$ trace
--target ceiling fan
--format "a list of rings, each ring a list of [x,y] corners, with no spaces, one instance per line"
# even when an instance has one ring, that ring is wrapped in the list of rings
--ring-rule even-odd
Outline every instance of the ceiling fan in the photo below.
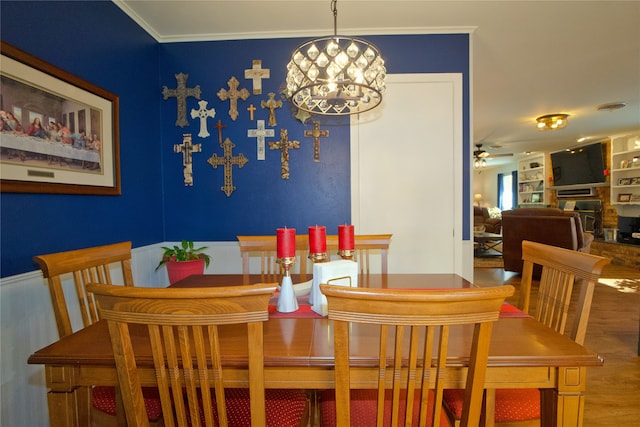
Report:
[[[492,154],[482,149],[482,144],[476,144],[477,149],[474,152],[474,160],[473,164],[475,169],[487,167],[487,160],[485,160],[489,158],[504,157],[513,156],[513,153],[496,154]]]
[[[508,157],[513,156],[513,153],[491,154],[488,152],[482,149],[482,144],[476,144],[477,149],[473,152],[475,159],[497,158],[498,157]]]

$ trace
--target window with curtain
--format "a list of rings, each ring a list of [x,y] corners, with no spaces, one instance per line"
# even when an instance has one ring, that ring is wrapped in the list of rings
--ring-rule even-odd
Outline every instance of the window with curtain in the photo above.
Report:
[[[500,173],[497,175],[498,183],[497,181],[498,197],[498,207],[502,210],[509,210],[515,208],[517,197],[517,171],[514,171],[510,174],[504,174]]]

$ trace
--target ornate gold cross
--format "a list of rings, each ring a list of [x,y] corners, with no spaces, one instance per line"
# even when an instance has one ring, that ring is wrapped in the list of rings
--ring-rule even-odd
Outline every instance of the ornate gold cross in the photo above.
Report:
[[[245,88],[238,90],[239,82],[233,75],[227,83],[230,89],[228,91],[223,88],[216,93],[220,100],[225,101],[228,99],[230,102],[230,107],[229,114],[231,118],[235,121],[238,116],[237,103],[238,99],[245,100],[250,96],[249,91]]]
[[[313,137],[313,162],[320,162],[320,137],[329,137],[329,130],[320,130],[320,122],[313,121],[313,130],[304,130],[304,136],[309,137]]]
[[[270,78],[270,69],[261,69],[261,60],[252,60],[252,68],[244,70],[245,79],[253,79],[253,94],[262,94],[262,85],[261,83],[263,78],[267,79]]]
[[[281,178],[286,180],[290,178],[289,159],[289,149],[300,149],[300,141],[289,141],[288,136],[288,131],[285,129],[280,129],[280,141],[269,142],[269,148],[272,150],[279,149],[281,153]]]
[[[193,88],[186,88],[186,81],[189,75],[184,73],[174,74],[177,81],[177,89],[169,89],[165,85],[162,92],[164,100],[166,100],[170,97],[176,97],[177,101],[177,115],[176,126],[184,127],[190,125],[186,117],[186,97],[195,97],[196,99],[200,99],[200,87],[198,84]]]
[[[207,161],[215,170],[220,165],[224,165],[224,184],[220,189],[229,197],[236,188],[233,184],[232,173],[232,168],[234,164],[240,168],[242,168],[249,160],[241,153],[234,157],[231,152],[235,146],[230,140],[229,138],[226,138],[223,144],[223,148],[224,156],[219,158],[215,152]]]
[[[200,143],[196,144],[192,144],[192,134],[183,134],[183,144],[174,144],[174,152],[183,154],[183,169],[184,180],[185,186],[193,186],[192,154],[192,153],[201,152],[202,146]]]
[[[276,126],[277,124],[275,114],[275,108],[282,108],[282,101],[279,100],[275,101],[275,93],[272,92],[268,94],[268,100],[261,102],[262,108],[269,108],[269,126]]]

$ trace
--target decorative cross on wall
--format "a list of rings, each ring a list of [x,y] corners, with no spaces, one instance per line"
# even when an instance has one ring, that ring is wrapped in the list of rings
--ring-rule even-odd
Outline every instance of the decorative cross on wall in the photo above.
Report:
[[[183,154],[183,167],[184,182],[185,186],[193,186],[192,154],[193,153],[202,151],[202,146],[200,143],[196,144],[192,144],[192,134],[183,134],[183,144],[174,144],[174,152]]]
[[[265,160],[265,137],[274,137],[274,129],[265,129],[265,120],[257,120],[257,129],[248,129],[248,137],[253,137],[257,138],[257,160]]]
[[[215,153],[206,161],[216,170],[219,164],[224,166],[224,185],[220,188],[229,197],[236,188],[233,184],[232,173],[232,166],[235,165],[241,168],[249,161],[241,152],[238,156],[233,157],[232,151],[235,146],[230,140],[229,138],[226,138],[223,144],[224,157],[218,157]]]
[[[218,120],[217,125],[216,125],[212,127],[218,129],[219,139],[219,144],[222,148],[223,139],[222,141],[222,129],[227,127],[224,125],[222,125],[221,120]]]
[[[261,102],[262,108],[269,108],[269,126],[276,126],[277,124],[275,114],[275,108],[282,108],[282,101],[279,100],[275,101],[275,93],[272,92],[268,94],[268,100]]]
[[[198,110],[194,109],[191,110],[191,117],[194,119],[200,117],[200,130],[198,136],[204,138],[210,136],[206,126],[206,122],[208,117],[214,118],[216,113],[214,108],[207,110],[208,101],[202,100],[198,102],[200,108]]]
[[[245,88],[238,90],[239,82],[233,75],[227,83],[230,89],[228,91],[223,88],[217,92],[217,96],[223,101],[230,100],[230,107],[229,114],[231,118],[235,121],[238,116],[237,103],[238,99],[246,100],[250,95],[247,89]]]
[[[329,130],[320,130],[320,122],[313,121],[313,130],[304,130],[304,136],[309,137],[313,137],[313,154],[314,152],[313,158],[314,162],[320,162],[320,137],[329,137]]]
[[[251,103],[249,107],[247,107],[247,111],[249,111],[250,115],[250,120],[253,121],[254,119],[254,113],[256,109],[256,107],[252,104]]]
[[[289,159],[289,149],[300,149],[300,141],[289,141],[288,136],[288,131],[285,129],[280,129],[280,141],[268,143],[271,150],[279,149],[281,153],[281,178],[286,180],[290,178]]]
[[[263,78],[270,78],[270,69],[261,69],[261,60],[252,60],[252,68],[244,70],[245,79],[253,79],[253,94],[262,94],[262,86],[261,82]]]
[[[192,88],[186,88],[186,81],[189,75],[184,73],[174,74],[177,81],[177,89],[169,89],[165,85],[162,92],[164,100],[166,100],[170,97],[176,97],[177,101],[177,115],[176,126],[184,127],[190,125],[186,117],[186,97],[194,97],[199,100],[201,92],[199,84]]]

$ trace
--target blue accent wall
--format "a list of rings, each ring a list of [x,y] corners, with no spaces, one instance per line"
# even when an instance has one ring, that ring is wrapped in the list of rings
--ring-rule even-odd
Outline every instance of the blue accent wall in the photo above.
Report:
[[[349,118],[321,118],[321,128],[329,130],[330,136],[320,140],[320,162],[313,162],[312,139],[304,136],[304,130],[312,127],[295,119],[286,102],[276,112],[275,136],[266,142],[278,140],[281,127],[288,130],[290,140],[300,140],[301,148],[290,151],[290,180],[280,179],[280,153],[267,147],[265,161],[256,160],[256,139],[247,137],[247,129],[257,128],[246,109],[251,103],[256,107],[255,118],[268,121],[268,111],[259,105],[269,92],[280,93],[290,52],[305,39],[279,39],[158,44],[111,2],[1,2],[1,36],[5,41],[119,95],[122,196],[79,196],[1,193],[1,277],[34,270],[33,255],[132,239],[134,247],[164,241],[187,239],[206,241],[234,241],[237,234],[272,234],[278,226],[296,227],[301,234],[311,225],[326,225],[328,233],[335,234],[339,223],[351,222],[350,197]],[[469,170],[469,36],[465,34],[421,35],[367,36],[383,53],[389,73],[464,73],[464,171]],[[216,113],[215,119],[208,119],[209,138],[198,138],[199,119],[191,119],[189,112],[198,107],[196,98],[187,98],[187,128],[176,127],[176,98],[162,99],[162,86],[176,88],[175,74],[181,72],[188,74],[187,87],[201,86],[201,96]],[[252,59],[261,59],[263,68],[270,68],[271,78],[262,81],[263,93],[238,102],[239,117],[234,122],[228,114],[229,102],[222,102],[216,94],[233,75],[240,81],[240,88],[252,89],[252,81],[244,79],[244,70],[250,68]],[[222,120],[224,139],[228,138],[236,145],[232,154],[242,153],[250,161],[242,168],[232,167],[234,191],[229,198],[222,190],[224,167],[213,168],[207,161],[213,154],[223,155],[214,124]],[[194,143],[202,143],[202,152],[193,154],[194,186],[184,186],[182,155],[173,151],[174,144],[181,144],[184,133],[191,133]],[[464,194],[469,193],[470,175],[466,171],[464,179]],[[465,229],[469,228],[469,217],[465,214]],[[469,200],[462,202],[467,213]]]
[[[38,269],[31,257],[35,255],[130,240],[137,246],[164,241],[162,203],[160,107],[158,68],[158,43],[116,6],[110,2],[1,1],[0,33],[2,40],[119,96],[120,108],[120,154],[122,196],[63,195],[2,193],[0,201],[1,225],[1,255],[0,274],[4,277]]]

